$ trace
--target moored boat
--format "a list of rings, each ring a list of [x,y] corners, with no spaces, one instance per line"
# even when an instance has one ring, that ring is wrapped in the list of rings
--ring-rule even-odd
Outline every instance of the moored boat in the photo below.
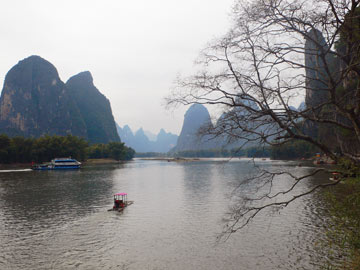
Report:
[[[76,169],[80,169],[80,167],[81,163],[78,161],[74,159],[70,158],[55,158],[49,163],[39,164],[33,165],[32,168],[34,170],[61,170]]]
[[[56,158],[51,161],[51,165],[53,166],[53,169],[79,169],[81,164],[80,162],[74,159],[70,158]]]

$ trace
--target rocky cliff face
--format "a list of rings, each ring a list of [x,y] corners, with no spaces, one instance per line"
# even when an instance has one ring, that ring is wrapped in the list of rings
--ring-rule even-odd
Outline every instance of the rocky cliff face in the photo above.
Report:
[[[211,121],[209,113],[205,106],[198,104],[193,104],[187,111],[184,116],[184,120],[181,132],[177,141],[177,144],[173,151],[180,151],[197,150],[210,149],[216,146],[209,136],[199,136],[199,129],[207,125],[211,125]]]
[[[10,70],[6,75],[0,101],[0,133],[5,133],[11,136],[18,135],[29,137],[30,136],[38,137],[45,134],[52,134],[63,135],[70,134],[78,136],[85,137],[87,133],[85,124],[75,103],[72,98],[71,94],[60,79],[57,70],[52,64],[38,56],[31,56],[21,61]]]
[[[322,103],[326,100],[328,96],[328,92],[325,90],[327,87],[326,83],[327,79],[326,75],[325,64],[322,58],[321,59],[321,54],[328,49],[326,42],[321,32],[317,30],[311,30],[309,33],[309,38],[305,42],[305,51],[306,91],[306,95],[305,102],[307,107],[314,107]],[[330,62],[332,57],[329,54],[326,58],[326,63]]]
[[[88,140],[93,143],[101,143],[116,142],[120,141],[116,128],[109,100],[94,86],[92,76],[90,72],[86,71],[87,72],[82,72],[72,77],[66,82],[66,86],[70,92],[80,112],[81,116],[85,123],[86,127]]]
[[[216,123],[215,128],[215,133],[220,135],[216,138],[218,147],[216,148],[235,149],[246,148],[256,146],[258,145],[261,139],[255,132],[269,138],[273,130],[269,124],[265,117],[259,118],[256,120],[250,121],[252,113],[240,106],[239,107],[235,107],[223,113]],[[256,111],[260,110],[255,102],[241,99],[236,99],[237,104],[251,108]],[[247,130],[251,130],[253,132],[247,132]]]
[[[316,107],[329,100],[328,88],[327,83],[328,79],[326,75],[325,64],[332,74],[334,80],[335,74],[340,74],[343,67],[343,63],[331,53],[321,32],[317,30],[314,30],[309,33],[309,38],[305,44],[306,88],[306,95],[305,104],[306,108]],[[335,150],[339,148],[344,152],[356,155],[359,151],[360,147],[356,140],[339,129],[334,128],[334,126],[324,123],[315,122],[308,120],[304,121],[303,132],[308,135],[314,138],[319,138],[322,142],[327,144],[329,148]],[[323,119],[335,120],[351,126],[350,120],[338,113],[334,106],[329,106],[316,109],[312,111]],[[342,80],[343,87],[338,87],[336,92],[338,100],[341,100],[343,106],[351,105],[355,97],[349,93],[350,88],[349,86],[350,78],[346,78]],[[344,54],[344,49],[339,42],[337,49],[337,53]],[[326,52],[327,53],[325,57],[326,65],[320,55]]]
[[[261,125],[257,122],[249,122],[249,112],[240,107],[236,107],[224,112],[218,119],[214,126],[211,122],[210,116],[206,108],[203,105],[195,104],[189,108],[184,117],[184,121],[181,133],[178,139],[176,147],[171,151],[174,152],[213,149],[232,149],[247,148],[259,145],[260,137],[252,132],[248,132],[248,130],[256,131],[257,134],[261,134],[269,140],[273,140],[274,128],[266,118],[260,119],[259,117],[256,121],[261,121]],[[245,100],[238,100],[235,102],[241,103],[246,106],[258,110],[256,103]],[[200,137],[199,134],[200,130],[206,131]]]
[[[305,108],[314,108],[313,113],[318,115],[322,114],[322,110],[319,106],[328,100],[329,96],[327,81],[329,80],[327,76],[326,67],[330,68],[335,65],[335,60],[332,54],[328,53],[329,49],[323,36],[319,30],[311,30],[305,42],[305,73],[306,77],[305,86],[306,90],[305,103]],[[304,121],[304,133],[314,138],[319,137],[319,125],[311,121]],[[325,57],[322,57],[323,53],[327,53]]]
[[[56,135],[65,135],[69,134],[85,138],[92,143],[106,143],[112,141],[119,141],[114,122],[109,101],[100,93],[93,84],[92,75],[88,72],[83,72],[69,79],[66,85],[60,80],[57,70],[53,65],[44,59],[38,56],[31,56],[21,61],[10,70],[6,76],[0,100],[0,133],[4,133],[10,136],[20,135],[27,137],[38,137],[45,134]]]

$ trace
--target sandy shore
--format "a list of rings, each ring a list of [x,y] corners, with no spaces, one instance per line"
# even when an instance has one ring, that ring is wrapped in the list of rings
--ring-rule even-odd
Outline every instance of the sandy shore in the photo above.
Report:
[[[105,159],[89,159],[83,162],[82,163],[83,166],[92,165],[111,164],[120,164],[126,162],[124,161],[117,161],[113,159],[107,159],[103,158]]]
[[[156,157],[152,158],[136,158],[140,160],[156,161],[160,161],[175,162],[187,162],[200,161],[200,158],[168,158],[164,157],[164,158],[159,157]]]

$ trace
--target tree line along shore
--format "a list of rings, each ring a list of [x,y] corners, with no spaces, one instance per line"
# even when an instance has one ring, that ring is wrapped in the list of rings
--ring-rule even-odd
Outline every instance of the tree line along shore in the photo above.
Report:
[[[91,159],[112,159],[116,161],[120,161],[131,160],[136,152],[133,149],[128,147],[123,143],[119,142],[111,142],[107,144],[90,144],[85,139],[72,135],[62,136],[52,135],[54,136],[46,135],[39,138],[10,137],[4,134],[0,134],[0,164],[6,165],[13,164],[40,163],[47,162],[56,157],[71,157],[81,161],[85,161]]]

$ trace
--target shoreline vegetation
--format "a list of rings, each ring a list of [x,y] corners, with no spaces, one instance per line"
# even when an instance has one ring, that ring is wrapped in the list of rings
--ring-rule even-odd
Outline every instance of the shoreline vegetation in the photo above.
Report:
[[[175,157],[177,158],[171,157],[151,157],[135,158],[139,160],[149,161],[153,161],[174,162],[198,162],[211,160],[215,159],[219,159],[222,161],[238,160],[241,159],[251,160],[253,159],[257,161],[290,161],[295,162],[299,166],[317,166],[326,165],[330,166],[333,165],[337,165],[332,160],[324,156],[320,157],[314,157],[306,159],[302,158],[303,159],[273,159],[269,157],[248,157],[245,156],[241,157],[207,157],[191,158]]]
[[[276,160],[299,161],[311,161],[315,165],[325,165],[336,164],[332,159],[324,154],[315,147],[308,143],[297,141],[295,142],[291,142],[278,146],[255,146],[242,149],[217,149],[195,150],[181,151],[177,152],[159,153],[150,152],[146,153],[135,153],[135,157],[140,159],[149,160],[180,161],[192,160],[196,161],[200,159],[213,158],[258,158]]]
[[[102,164],[114,164],[123,161],[130,160],[134,157],[143,160],[154,160],[172,162],[192,162],[210,158],[256,158],[276,160],[311,161],[316,165],[325,164],[333,164],[333,162],[320,154],[316,153],[316,149],[305,143],[298,142],[284,145],[280,147],[273,147],[255,146],[242,149],[218,149],[196,150],[162,153],[137,153],[132,149],[124,145],[124,143],[112,142],[105,144],[90,144],[82,138],[70,135],[64,136],[55,136],[46,135],[39,138],[9,137],[3,134],[0,137],[0,169],[18,168],[16,169],[30,168],[32,164],[47,162],[56,157],[72,157],[82,162],[84,166]]]
[[[18,164],[28,164],[49,162],[51,160],[58,157],[71,157],[82,162],[91,159],[112,159],[118,161],[131,160],[136,152],[133,149],[120,142],[110,142],[106,144],[101,143],[95,144],[90,144],[85,139],[75,136],[70,135],[64,136],[53,136],[47,135],[37,138],[9,137],[4,134],[0,134],[0,165],[13,165],[18,167],[23,165],[15,165]]]
[[[0,164],[11,164],[16,167],[24,166],[16,164],[26,164],[47,162],[56,157],[71,157],[83,162],[89,160],[105,160],[112,159],[118,161],[131,160],[133,157],[154,160],[165,160],[171,162],[197,161],[201,158],[269,158],[275,160],[310,160],[315,159],[314,164],[329,164],[328,159],[324,159],[318,151],[308,143],[300,142],[295,142],[282,145],[277,147],[263,146],[255,146],[239,149],[216,149],[196,150],[162,153],[137,153],[131,148],[120,142],[111,142],[107,144],[90,144],[82,138],[70,135],[65,136],[49,135],[45,135],[39,138],[9,137],[4,134],[0,134]],[[89,164],[109,163],[109,161],[91,161]]]

